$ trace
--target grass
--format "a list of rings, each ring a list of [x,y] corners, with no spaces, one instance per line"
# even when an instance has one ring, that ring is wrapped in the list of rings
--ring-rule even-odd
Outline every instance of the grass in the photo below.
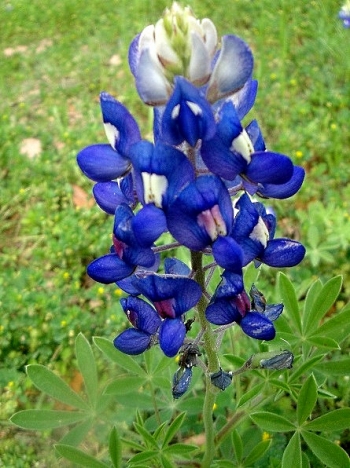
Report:
[[[0,234],[0,304],[1,308],[0,395],[2,423],[0,449],[6,456],[6,467],[45,466],[51,456],[37,437],[16,432],[6,421],[13,411],[33,405],[32,389],[24,378],[25,365],[32,362],[49,364],[72,380],[73,342],[79,331],[112,339],[123,324],[118,312],[118,291],[92,283],[85,273],[86,264],[110,247],[110,219],[91,204],[91,184],[80,174],[75,161],[76,153],[83,147],[105,139],[101,123],[98,97],[99,91],[106,90],[130,107],[146,135],[149,128],[149,112],[142,105],[133,87],[127,63],[128,43],[145,25],[154,22],[167,5],[165,1],[81,1],[15,0],[11,3],[1,0],[0,5],[2,23],[0,34],[0,141],[1,215]],[[224,1],[194,0],[189,2],[198,17],[212,17],[221,35],[233,32],[247,41],[254,50],[259,92],[254,114],[261,124],[269,147],[289,155],[307,170],[307,182],[296,199],[275,205],[284,234],[300,237],[310,249],[303,266],[291,273],[295,281],[308,282],[316,275],[327,278],[334,273],[342,273],[345,279],[342,297],[345,301],[350,291],[349,250],[350,167],[348,163],[350,140],[350,31],[343,29],[337,18],[339,2],[313,1],[232,0],[229,9]],[[23,145],[29,138],[29,150],[23,150]]]

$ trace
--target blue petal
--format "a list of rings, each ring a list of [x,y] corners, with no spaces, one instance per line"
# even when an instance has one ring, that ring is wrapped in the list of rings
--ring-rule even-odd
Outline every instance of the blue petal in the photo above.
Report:
[[[175,82],[175,89],[165,108],[162,118],[162,129],[161,127],[162,138],[169,143],[176,146],[186,141],[194,148],[199,139],[202,140],[210,139],[215,134],[215,121],[211,107],[205,98],[201,96],[199,90],[193,85],[182,77],[176,77]]]
[[[178,352],[182,345],[186,334],[186,328],[184,324],[181,319],[165,319],[162,323],[160,327],[159,334],[159,340],[160,346],[162,350],[166,356],[171,357],[175,356]]]
[[[222,38],[222,46],[220,54],[213,71],[209,83],[207,93],[207,98],[210,102],[214,102],[241,89],[251,76],[254,62],[252,52],[246,43],[241,39],[232,35],[227,35]]]
[[[275,336],[275,331],[274,326],[270,320],[259,312],[249,312],[241,319],[240,325],[244,333],[253,338],[267,341],[272,340]]]
[[[122,298],[120,302],[129,320],[134,327],[151,335],[155,334],[161,324],[161,320],[158,314],[154,308],[150,304],[139,298],[130,296],[127,298]]]
[[[241,248],[238,244],[233,238],[229,237],[224,237],[220,236],[213,244],[212,249],[213,255],[218,265],[225,269],[242,275],[242,269],[243,253]]]
[[[114,346],[120,351],[126,354],[131,355],[137,355],[142,353],[147,350],[150,344],[151,340],[151,335],[142,331],[131,328],[126,330],[114,339]]]
[[[222,275],[222,279],[217,288],[214,295],[215,299],[226,298],[230,298],[239,294],[242,293],[244,287],[242,274],[239,274],[228,271],[224,271]]]
[[[113,180],[124,175],[130,168],[130,160],[122,156],[108,144],[97,144],[86,147],[78,153],[77,158],[78,165],[84,174],[89,178],[97,182],[104,182]]]
[[[265,197],[269,197],[279,199],[285,199],[290,197],[297,193],[301,187],[303,183],[305,176],[305,171],[302,167],[294,166],[293,175],[289,181],[283,184],[277,184],[279,185],[271,184],[265,184],[258,188],[258,195]]]
[[[224,391],[231,383],[232,381],[232,372],[226,372],[221,369],[219,371],[210,375],[211,383],[218,388]]]
[[[255,152],[256,151],[257,152],[261,151],[265,151],[266,149],[265,143],[262,135],[261,130],[256,120],[254,120],[250,122],[246,128],[246,131],[249,137],[253,144]]]
[[[166,219],[163,211],[153,205],[148,204],[138,211],[132,221],[132,227],[136,238],[140,245],[144,247],[150,247],[158,238],[161,234],[167,230]]]
[[[251,161],[247,167],[246,172],[247,177],[253,182],[265,184],[266,183],[279,184],[283,184],[289,181],[293,175],[293,165],[290,159],[284,155],[267,151],[257,152],[252,155]]]
[[[191,271],[189,267],[181,261],[176,258],[167,257],[164,261],[164,265],[165,273],[168,274],[172,274],[182,276],[189,276]]]
[[[220,299],[208,305],[205,314],[208,321],[216,325],[226,325],[235,322],[239,322],[242,317],[241,316],[237,308],[228,300]]]
[[[130,146],[140,140],[141,136],[139,128],[134,118],[130,113],[127,108],[106,92],[102,92],[100,95],[100,101],[103,118],[107,135],[112,146],[124,156],[127,156],[129,151]]]
[[[305,255],[305,247],[300,243],[296,241],[282,238],[283,239],[275,239],[268,241],[267,246],[262,255],[258,260],[260,260],[268,265],[272,267],[276,267],[280,268],[285,267],[291,267],[296,265],[300,263],[303,259]]]
[[[119,184],[113,181],[111,182],[106,182],[96,183],[93,188],[93,194],[96,201],[100,208],[107,213],[111,215],[114,215],[116,209],[119,205],[128,201],[120,189]]]
[[[130,275],[133,271],[135,267],[126,263],[122,260],[115,254],[108,254],[97,259],[90,263],[87,269],[87,272],[90,277],[96,281],[105,284],[113,283],[126,277]]]
[[[257,94],[258,84],[258,80],[248,80],[242,88],[231,97],[227,98],[232,101],[237,111],[238,116],[241,121],[248,113],[254,105]]]

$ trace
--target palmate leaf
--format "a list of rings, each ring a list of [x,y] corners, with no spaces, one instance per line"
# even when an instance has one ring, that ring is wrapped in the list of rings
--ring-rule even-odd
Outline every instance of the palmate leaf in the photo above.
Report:
[[[87,394],[91,404],[94,408],[96,405],[98,386],[98,381],[96,365],[95,359],[90,345],[85,337],[82,333],[79,333],[75,341],[75,347],[78,364],[79,369],[83,377]]]
[[[74,466],[78,465],[83,466],[89,468],[110,468],[106,464],[78,449],[69,445],[58,444],[54,446],[58,453],[65,458],[70,461],[74,463]]]
[[[36,364],[31,364],[26,367],[28,377],[38,389],[55,399],[69,406],[84,410],[89,410],[89,405],[75,392],[59,377],[50,370],[44,366]]]
[[[334,443],[331,442],[327,439],[310,432],[302,431],[302,436],[304,440],[315,455],[324,465],[330,468],[349,468],[350,466],[349,458],[345,451],[340,447]]]
[[[186,416],[186,412],[183,412],[178,415],[171,424],[167,430],[163,441],[162,448],[166,447],[171,441],[176,434],[177,434],[183,423]]]
[[[25,410],[15,413],[10,419],[11,422],[24,429],[33,430],[47,430],[74,424],[83,420],[87,417],[86,412],[70,411],[42,410]]]

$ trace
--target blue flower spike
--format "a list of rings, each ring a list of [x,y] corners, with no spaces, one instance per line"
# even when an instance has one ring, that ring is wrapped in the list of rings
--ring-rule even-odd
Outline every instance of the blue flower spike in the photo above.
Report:
[[[259,340],[272,341],[276,334],[274,323],[283,312],[283,303],[269,304],[262,292],[253,284],[248,294],[244,285],[245,267],[252,263],[258,269],[262,263],[270,267],[281,268],[297,266],[305,256],[305,247],[296,240],[276,236],[277,220],[273,209],[264,205],[266,198],[284,199],[296,195],[305,180],[304,167],[294,165],[289,156],[268,149],[258,122],[254,118],[245,122],[246,117],[252,110],[258,93],[258,82],[253,78],[254,60],[250,47],[236,35],[226,35],[219,41],[215,25],[207,18],[197,19],[189,7],[183,8],[175,2],[154,25],[147,26],[130,44],[128,58],[136,89],[143,103],[153,108],[153,134],[148,142],[142,135],[136,119],[124,105],[107,92],[100,93],[101,116],[108,141],[88,146],[78,153],[77,160],[82,173],[94,182],[93,194],[98,206],[113,218],[112,243],[109,252],[92,261],[87,268],[87,273],[94,280],[106,284],[115,283],[127,296],[120,300],[123,311],[131,326],[120,333],[114,340],[114,345],[120,352],[136,356],[156,345],[169,359],[179,354],[179,368],[173,377],[172,395],[176,399],[182,397],[190,386],[194,366],[206,367],[212,385],[224,391],[231,383],[233,376],[241,372],[208,371],[219,368],[211,358],[216,353],[215,362],[219,362],[218,347],[225,330],[232,326],[239,327],[246,336]],[[251,357],[243,371],[255,369],[281,370],[292,367],[293,355],[288,351],[260,353]],[[348,0],[338,15],[348,28]],[[207,338],[212,332],[218,336],[217,340]],[[205,354],[203,362],[197,357]]]

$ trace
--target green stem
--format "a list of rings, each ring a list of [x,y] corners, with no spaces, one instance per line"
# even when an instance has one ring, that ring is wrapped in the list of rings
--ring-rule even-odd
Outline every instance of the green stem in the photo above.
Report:
[[[215,452],[215,442],[213,418],[212,415],[216,397],[216,391],[213,387],[209,375],[206,375],[206,387],[205,398],[203,408],[203,420],[206,439],[205,452],[201,467],[203,468],[210,468]],[[219,361],[215,349],[215,338],[209,323],[206,319],[205,312],[207,305],[207,301],[203,293],[197,305],[198,318],[203,334],[204,349],[207,359],[208,372],[216,372],[219,368]],[[203,253],[191,251],[191,256],[192,268],[194,272],[194,278],[201,287],[203,292],[205,292],[205,274],[203,268],[202,261]]]

